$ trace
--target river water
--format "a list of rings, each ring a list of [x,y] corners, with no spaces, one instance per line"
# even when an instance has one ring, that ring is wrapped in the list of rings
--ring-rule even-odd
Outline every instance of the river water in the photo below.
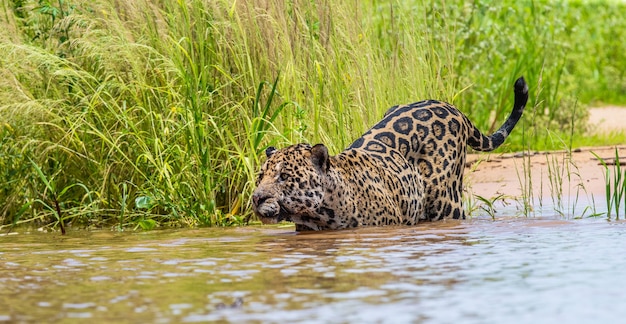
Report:
[[[497,220],[483,219],[429,223],[414,227],[394,227],[297,234],[292,227],[252,227],[221,229],[172,230],[128,233],[69,231],[65,237],[54,233],[22,233],[0,236],[0,322],[104,322],[127,323],[234,322],[290,323],[295,322],[352,323],[556,323],[617,323],[626,319],[626,222],[601,219],[581,219],[577,220],[505,217]]]

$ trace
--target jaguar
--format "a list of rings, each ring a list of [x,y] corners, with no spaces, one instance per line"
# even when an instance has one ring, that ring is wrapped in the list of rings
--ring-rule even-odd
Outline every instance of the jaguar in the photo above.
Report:
[[[275,223],[281,221],[290,221],[295,223],[297,231],[342,229],[362,226],[413,225],[423,221],[435,221],[448,218],[465,219],[465,212],[462,205],[463,176],[468,145],[476,151],[490,151],[499,147],[515,127],[522,115],[528,99],[528,86],[522,76],[514,84],[514,103],[511,113],[497,131],[487,137],[466,116],[451,104],[435,100],[428,100],[390,107],[381,120],[343,151],[335,156],[330,156],[327,147],[322,144],[313,145],[302,143],[279,149],[268,147],[265,152],[267,159],[262,165],[252,197],[252,209],[263,223]]]

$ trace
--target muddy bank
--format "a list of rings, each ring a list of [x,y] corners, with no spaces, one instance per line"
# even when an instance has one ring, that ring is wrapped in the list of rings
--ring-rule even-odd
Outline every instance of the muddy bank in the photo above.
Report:
[[[625,145],[578,148],[571,152],[561,151],[502,154],[469,154],[467,160],[465,182],[467,190],[476,195],[488,198],[504,195],[510,197],[520,197],[529,193],[530,187],[534,197],[548,197],[556,190],[560,190],[563,196],[573,196],[577,194],[584,194],[588,196],[601,197],[605,196],[605,182],[604,167],[593,153],[597,155],[608,163],[615,163],[615,148],[622,158],[621,165],[626,165],[626,143]],[[626,107],[607,106],[589,109],[589,124],[600,132],[626,131]]]
[[[620,146],[583,148],[570,152],[562,151],[526,153],[494,154],[468,154],[465,185],[473,194],[488,198],[503,195],[511,197],[519,197],[528,193],[528,188],[532,188],[533,197],[546,197],[556,190],[561,190],[562,196],[572,196],[577,193],[603,197],[605,193],[605,184],[604,167],[593,153],[597,155],[607,163],[615,163],[615,149],[618,149],[621,164],[626,166],[626,145]]]

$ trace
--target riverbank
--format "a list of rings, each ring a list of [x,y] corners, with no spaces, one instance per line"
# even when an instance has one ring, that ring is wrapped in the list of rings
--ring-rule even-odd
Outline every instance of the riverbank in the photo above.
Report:
[[[487,198],[503,195],[510,197],[520,197],[529,193],[524,187],[532,188],[533,197],[549,197],[559,184],[563,195],[572,195],[579,191],[583,191],[596,197],[602,197],[605,193],[604,167],[594,153],[607,163],[614,163],[616,147],[621,158],[626,155],[626,145],[615,146],[595,147],[576,149],[571,152],[563,151],[524,153],[513,153],[496,155],[474,154],[468,154],[466,182],[471,188],[471,192],[475,195]],[[620,163],[626,166],[626,160],[621,159]]]
[[[466,185],[471,193],[475,196],[479,196],[489,199],[500,196],[515,198],[527,196],[548,198],[556,194],[562,196],[572,196],[585,194],[589,198],[593,197],[603,199],[605,192],[605,168],[601,160],[607,164],[614,164],[617,150],[621,165],[626,165],[626,145],[575,148],[570,152],[564,150],[560,151],[511,153],[501,154],[468,154],[466,166]],[[626,130],[626,108],[612,106],[608,107],[590,109],[589,123],[598,129],[597,133],[606,132],[617,132]],[[610,165],[609,170],[614,168]]]

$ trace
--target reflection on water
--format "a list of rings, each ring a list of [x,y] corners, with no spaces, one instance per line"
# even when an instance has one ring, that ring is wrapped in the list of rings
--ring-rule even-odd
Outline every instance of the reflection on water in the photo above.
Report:
[[[485,220],[433,223],[416,227],[382,228],[299,234],[275,227],[185,230],[127,234],[103,232],[57,234],[21,234],[0,236],[0,322],[50,322],[71,319],[86,319],[104,322],[154,322],[158,323],[219,321],[236,322],[390,322],[536,323],[560,321],[571,322],[618,322],[626,318],[626,307],[619,306],[626,297],[626,260],[622,243],[626,238],[626,222],[599,220],[562,220],[505,218],[494,221]]]

